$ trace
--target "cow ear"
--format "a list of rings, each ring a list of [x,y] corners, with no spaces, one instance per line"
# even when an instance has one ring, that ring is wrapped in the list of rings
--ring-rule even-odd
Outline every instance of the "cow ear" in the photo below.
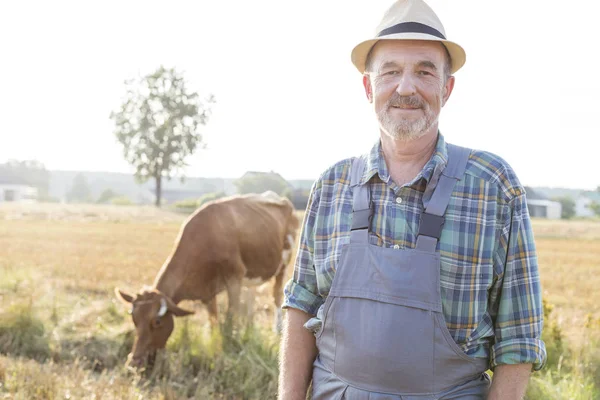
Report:
[[[174,315],[178,317],[184,317],[187,315],[191,315],[195,312],[193,311],[185,310],[176,306],[174,310],[169,308],[169,312],[170,310],[173,314]]]
[[[133,301],[133,296],[130,295],[122,291],[117,288],[115,288],[115,294],[117,298],[121,301],[126,304],[128,303],[132,303]]]
[[[175,315],[180,317],[189,315],[194,314],[194,311],[190,311],[185,309],[183,309],[177,306],[172,306],[174,307],[169,307],[169,311]]]

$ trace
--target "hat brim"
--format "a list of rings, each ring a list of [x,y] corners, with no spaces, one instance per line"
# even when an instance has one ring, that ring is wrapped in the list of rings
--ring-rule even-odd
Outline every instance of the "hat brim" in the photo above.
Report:
[[[451,58],[451,74],[453,74],[461,68],[466,63],[466,54],[464,50],[461,46],[454,42],[438,38],[438,37],[426,34],[418,33],[400,33],[390,35],[380,38],[367,40],[360,43],[352,49],[351,58],[352,62],[360,73],[364,73],[368,54],[371,49],[378,41],[397,40],[417,40],[434,41],[442,43],[447,49]]]

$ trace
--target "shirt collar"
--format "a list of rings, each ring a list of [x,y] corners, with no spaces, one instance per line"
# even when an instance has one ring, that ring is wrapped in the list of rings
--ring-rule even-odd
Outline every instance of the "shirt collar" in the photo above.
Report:
[[[429,183],[433,177],[437,176],[446,166],[448,159],[447,147],[443,136],[438,130],[438,138],[435,150],[432,156],[412,182],[408,184],[409,186],[417,183],[420,179],[424,179]],[[367,182],[377,173],[382,182],[388,183],[390,179],[389,171],[384,158],[380,139],[378,139],[366,156],[365,169],[360,181],[361,185]]]

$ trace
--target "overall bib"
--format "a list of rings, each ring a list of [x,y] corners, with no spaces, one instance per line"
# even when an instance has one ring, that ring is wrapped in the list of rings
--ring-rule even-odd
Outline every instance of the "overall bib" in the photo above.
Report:
[[[448,144],[448,163],[421,218],[415,249],[395,249],[369,244],[369,227],[373,212],[368,183],[358,184],[364,168],[364,160],[358,157],[352,165],[351,184],[353,192],[353,214],[350,241],[343,249],[329,294],[323,306],[322,325],[315,335],[319,353],[313,365],[313,400],[350,399],[354,400],[431,399],[485,399],[490,385],[487,360],[466,355],[453,339],[447,328],[443,314],[440,291],[440,255],[436,248],[442,230],[444,215],[454,186],[464,173],[470,150]]]

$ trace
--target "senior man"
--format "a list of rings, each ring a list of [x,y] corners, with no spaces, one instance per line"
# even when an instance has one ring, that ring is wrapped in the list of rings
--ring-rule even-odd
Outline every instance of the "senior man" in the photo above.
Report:
[[[293,276],[286,286],[283,307],[286,311],[280,361],[279,398],[283,400],[304,399],[312,380],[312,399],[522,399],[532,370],[541,370],[547,357],[541,335],[543,323],[542,297],[535,246],[524,189],[510,165],[498,155],[448,144],[437,125],[440,111],[449,99],[455,83],[454,73],[464,65],[466,57],[462,47],[446,38],[444,27],[432,9],[423,0],[401,0],[392,4],[377,27],[376,36],[356,45],[350,57],[361,74],[367,100],[372,104],[381,134],[372,149],[363,156],[337,161],[314,182],[305,216]],[[493,369],[493,383],[485,371]]]

